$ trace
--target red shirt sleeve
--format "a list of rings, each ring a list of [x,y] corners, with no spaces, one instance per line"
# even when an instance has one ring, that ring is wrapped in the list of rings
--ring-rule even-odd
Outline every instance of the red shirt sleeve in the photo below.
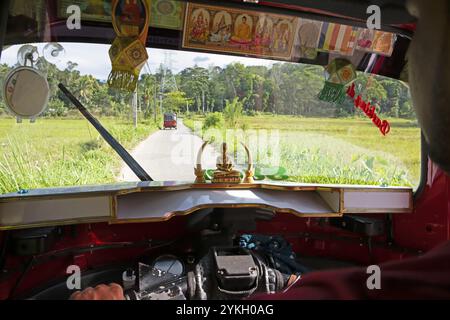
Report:
[[[257,296],[253,299],[262,300],[271,300],[276,299],[291,300],[306,299],[310,300],[321,299],[337,299],[341,300],[368,299],[450,299],[450,241],[444,245],[439,247],[420,257],[382,264],[380,265],[381,289],[368,290],[367,281],[372,274],[367,272],[367,268],[356,268],[322,272],[314,272],[306,275],[285,292],[273,295]]]

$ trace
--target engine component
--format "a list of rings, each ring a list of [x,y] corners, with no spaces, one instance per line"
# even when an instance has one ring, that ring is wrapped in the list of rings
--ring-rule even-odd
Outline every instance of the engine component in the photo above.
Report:
[[[187,278],[181,275],[175,275],[141,263],[139,265],[139,287],[137,291],[133,290],[130,290],[124,294],[128,300],[186,300],[185,294],[187,291]]]
[[[237,247],[236,248],[222,249],[214,249],[213,252],[214,261],[217,269],[217,277],[220,288],[229,291],[248,291],[253,289],[256,285],[258,273],[253,257],[241,248]]]
[[[330,224],[335,227],[341,228],[352,232],[357,233],[363,234],[369,237],[373,237],[383,235],[385,232],[385,221],[378,219],[371,218],[359,216],[347,215],[341,218],[330,219]]]
[[[129,268],[124,272],[122,276],[123,288],[126,291],[134,288],[134,287],[136,283],[136,277],[135,272],[133,269]]]
[[[274,293],[281,290],[285,287],[290,275],[284,275],[278,270],[268,267],[260,257],[246,249],[238,247],[212,248],[208,254],[190,271],[185,276],[184,269],[181,273],[173,274],[169,270],[176,270],[180,271],[179,267],[184,266],[180,260],[172,256],[164,256],[155,260],[153,267],[139,263],[139,290],[129,290],[126,294],[127,299],[134,300],[207,300],[211,299],[216,300],[236,299],[248,297],[254,293]],[[174,264],[179,266],[173,269]],[[158,269],[160,267],[165,270]]]
[[[15,232],[11,234],[10,243],[10,249],[15,255],[22,256],[38,255],[48,251],[50,247],[54,242],[57,228],[53,227],[49,227],[47,228],[41,228],[21,230]]]
[[[255,293],[266,293],[270,294],[282,290],[285,286],[290,275],[283,275],[278,270],[270,268],[256,255],[245,249],[239,248],[212,248],[209,254],[202,259],[196,266],[194,271],[188,274],[188,299],[206,300],[211,299],[215,300],[238,299],[245,298]]]
[[[240,237],[239,242],[240,247],[245,248],[252,251],[254,255],[257,254],[268,266],[276,269],[285,274],[303,274],[309,272],[309,269],[297,262],[295,254],[290,243],[280,236],[272,236],[252,234],[245,234]]]
[[[176,276],[181,276],[185,273],[184,269],[185,269],[183,262],[176,257],[171,255],[164,255],[159,257],[155,260],[153,264],[153,268],[169,273]]]
[[[127,300],[186,300],[187,284],[186,277],[181,277],[177,279],[169,282],[162,282],[155,286],[151,287],[146,290],[141,291],[129,290],[125,295]]]
[[[179,277],[170,273],[155,268],[139,262],[139,291],[150,291],[161,286],[166,283],[170,283],[179,279]]]

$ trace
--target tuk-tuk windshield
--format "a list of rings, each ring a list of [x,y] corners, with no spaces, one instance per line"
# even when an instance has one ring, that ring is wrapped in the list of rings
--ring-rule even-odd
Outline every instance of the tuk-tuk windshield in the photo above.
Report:
[[[174,27],[181,29],[183,50],[174,50],[147,48],[148,60],[142,66],[136,88],[133,92],[113,88],[106,83],[112,69],[109,51],[111,45],[67,42],[53,43],[29,43],[38,53],[34,67],[48,79],[51,95],[45,112],[34,123],[24,120],[19,124],[7,109],[4,96],[0,102],[0,193],[16,192],[22,189],[113,183],[139,180],[57,88],[58,83],[63,83],[133,156],[155,181],[193,181],[198,152],[204,141],[210,142],[203,152],[202,163],[207,172],[216,169],[222,142],[227,142],[229,157],[238,171],[246,168],[247,156],[240,142],[246,145],[253,156],[256,181],[285,181],[303,183],[417,187],[420,179],[420,131],[413,109],[408,85],[403,81],[373,74],[380,66],[380,58],[389,59],[397,39],[388,34],[368,34],[363,30],[355,30],[300,20],[290,22],[275,16],[263,19],[251,14],[221,11],[213,8],[182,8],[183,24]],[[1,52],[0,75],[2,80],[20,61],[24,45],[12,45]],[[352,39],[356,43],[351,53],[341,43]],[[292,52],[287,60],[281,58],[288,47]],[[170,130],[164,130],[167,121],[175,121]],[[328,60],[320,66],[317,62],[324,57]],[[51,48],[58,48],[59,53],[53,56]],[[316,38],[311,37],[315,29],[319,32]],[[377,36],[378,47],[373,46]]]
[[[164,117],[164,121],[176,121],[177,119],[177,118],[176,114],[171,113],[169,114],[165,114]]]

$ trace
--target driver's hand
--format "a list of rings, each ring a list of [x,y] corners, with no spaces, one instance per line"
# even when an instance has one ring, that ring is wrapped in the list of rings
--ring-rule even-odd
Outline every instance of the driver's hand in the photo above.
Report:
[[[113,283],[108,286],[106,285],[100,285],[94,288],[88,288],[82,291],[77,291],[71,295],[70,300],[125,300],[124,294],[123,290],[121,286]]]

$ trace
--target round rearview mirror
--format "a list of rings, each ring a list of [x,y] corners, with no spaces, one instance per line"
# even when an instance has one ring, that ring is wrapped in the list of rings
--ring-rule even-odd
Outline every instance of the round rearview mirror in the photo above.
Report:
[[[13,70],[6,77],[4,85],[4,98],[7,108],[13,115],[17,117],[18,121],[22,119],[30,119],[33,121],[46,109],[49,99],[49,93],[50,91],[47,79],[36,70],[29,67],[20,67]]]

